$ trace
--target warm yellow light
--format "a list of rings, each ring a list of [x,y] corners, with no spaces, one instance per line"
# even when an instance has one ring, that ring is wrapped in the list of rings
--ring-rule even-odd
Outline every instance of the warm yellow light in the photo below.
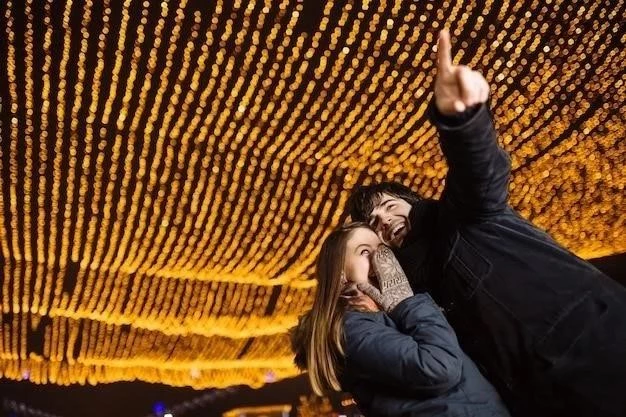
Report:
[[[315,289],[313,265],[322,239],[341,219],[341,210],[354,184],[396,179],[435,199],[442,193],[446,169],[433,128],[425,118],[433,86],[436,33],[448,25],[456,37],[454,61],[480,69],[490,82],[492,104],[501,144],[512,156],[511,205],[581,256],[593,257],[626,251],[624,224],[624,101],[626,94],[623,66],[626,58],[620,26],[625,2],[554,0],[550,2],[416,2],[326,2],[318,8],[301,1],[281,0],[220,1],[199,11],[189,2],[72,2],[62,3],[7,0],[2,7],[7,57],[0,62],[8,95],[2,104],[0,162],[0,247],[4,261],[1,283],[0,376],[43,383],[96,383],[138,379],[199,388],[264,383],[269,373],[280,379],[294,374],[286,331],[310,305]]]

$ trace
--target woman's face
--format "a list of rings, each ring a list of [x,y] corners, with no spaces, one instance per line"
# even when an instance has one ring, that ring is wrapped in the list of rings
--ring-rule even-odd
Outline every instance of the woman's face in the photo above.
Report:
[[[371,258],[373,253],[382,243],[375,232],[365,227],[360,227],[352,232],[350,237],[347,243],[344,270],[346,275],[346,280],[350,283],[358,284],[368,282],[375,285],[377,282],[371,262]]]

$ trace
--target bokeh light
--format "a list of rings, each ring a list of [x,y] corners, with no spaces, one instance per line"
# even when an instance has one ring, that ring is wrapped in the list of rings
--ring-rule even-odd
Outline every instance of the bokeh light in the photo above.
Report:
[[[576,0],[518,1],[259,1],[60,1],[6,0],[0,7],[1,52],[0,241],[2,257],[0,376],[39,383],[84,384],[137,380],[200,388],[263,383],[295,374],[286,331],[312,302],[314,262],[322,239],[341,219],[343,205],[355,183],[397,179],[431,198],[441,195],[446,169],[433,128],[424,114],[433,90],[436,35],[444,25],[452,29],[455,60],[483,71],[491,86],[491,101],[501,144],[512,156],[511,204],[575,253],[587,258],[626,252],[624,197],[626,62],[623,1]]]

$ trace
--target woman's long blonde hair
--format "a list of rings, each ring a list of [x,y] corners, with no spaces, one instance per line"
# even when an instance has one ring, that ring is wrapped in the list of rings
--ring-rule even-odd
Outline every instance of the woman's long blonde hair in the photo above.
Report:
[[[341,227],[331,233],[323,243],[317,262],[317,276],[318,284],[312,308],[308,315],[307,332],[309,336],[306,352],[306,363],[311,387],[316,394],[321,395],[329,391],[341,391],[339,376],[344,359],[343,340],[343,318],[344,308],[338,304],[343,285],[341,281],[345,263],[347,243],[354,230],[363,227],[368,228],[366,223],[352,223]]]

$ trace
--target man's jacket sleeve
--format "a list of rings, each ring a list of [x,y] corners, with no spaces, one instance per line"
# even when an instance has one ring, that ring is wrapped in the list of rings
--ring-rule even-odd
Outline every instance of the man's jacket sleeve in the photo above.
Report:
[[[385,325],[375,313],[347,313],[345,324],[346,350],[345,348],[347,373],[390,387],[396,387],[405,391],[431,392],[435,394],[447,391],[459,383],[462,372],[462,356],[455,334],[438,307],[428,294],[417,294],[400,303],[390,314],[398,329]]]
[[[492,116],[487,105],[483,104],[475,109],[471,109],[460,117],[447,117],[440,114],[432,101],[429,110],[431,120],[438,130],[440,137],[440,145],[448,164],[448,171],[442,201],[460,220],[469,221],[479,220],[501,212],[506,208],[508,196],[508,183],[510,175],[510,160],[506,152],[498,146]]]

